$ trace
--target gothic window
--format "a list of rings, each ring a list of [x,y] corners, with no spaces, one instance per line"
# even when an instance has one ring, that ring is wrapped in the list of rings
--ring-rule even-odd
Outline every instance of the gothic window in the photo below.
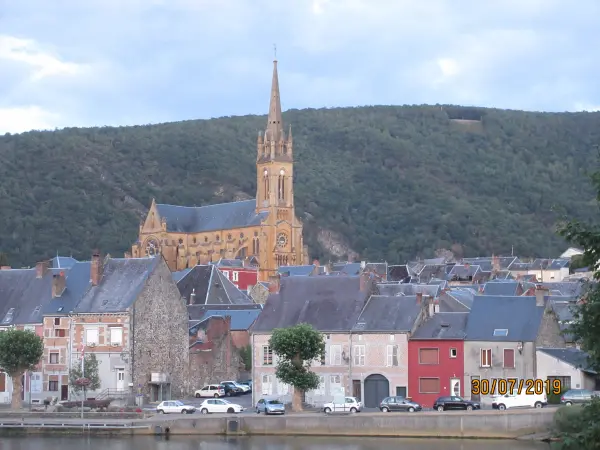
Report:
[[[254,233],[255,238],[256,236],[257,238],[259,234],[256,230]]]
[[[253,252],[253,255],[258,255],[259,253],[260,248],[259,247],[259,239],[255,237],[253,240],[252,248]]]
[[[279,173],[278,182],[278,199],[280,200],[284,200],[285,198],[285,172],[282,168]]]
[[[241,260],[242,259],[246,258],[247,254],[246,256],[247,251],[246,247],[242,247],[244,248],[241,248],[238,254],[238,256]]]
[[[193,239],[193,243],[196,244],[197,243],[197,239],[195,236]]]
[[[232,239],[232,234],[228,234],[228,238],[227,236],[228,240],[230,240]]]
[[[183,244],[183,239],[180,238],[179,240],[179,244]]]
[[[216,235],[216,238],[215,238],[217,242],[220,240],[220,236],[218,235]]]
[[[160,247],[158,242],[154,239],[149,239],[146,244],[146,255],[149,256],[153,256],[158,254],[159,252]]]
[[[264,188],[263,186],[264,192],[264,199],[267,200],[268,200],[269,196],[269,190],[270,186],[269,185],[268,171],[266,168],[263,173],[263,180]]]

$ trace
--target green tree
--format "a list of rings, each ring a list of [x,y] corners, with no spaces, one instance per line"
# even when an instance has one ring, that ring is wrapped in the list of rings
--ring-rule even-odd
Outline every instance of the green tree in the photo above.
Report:
[[[0,333],[0,367],[12,378],[12,403],[11,405],[13,409],[20,409],[22,405],[21,393],[23,388],[22,383],[22,377],[26,371],[30,371],[39,363],[44,351],[43,340],[33,332],[14,329],[10,329]]]
[[[246,371],[251,371],[252,367],[252,349],[251,345],[246,345],[248,346],[242,347],[239,351],[240,357],[244,365]]]
[[[95,390],[100,388],[101,384],[99,373],[99,361],[94,353],[90,353],[85,356],[84,363],[84,373],[82,373],[81,360],[70,371],[69,375],[71,388],[76,394],[83,390],[84,398],[86,398],[87,390]],[[78,384],[78,380],[82,379],[82,378],[90,381],[87,385]]]
[[[0,252],[0,267],[5,266],[9,266],[9,262],[8,257],[6,253]]]
[[[558,446],[565,450],[588,450],[600,448],[600,398],[594,398],[592,402],[573,412],[566,411],[557,416],[556,426],[561,442]],[[600,371],[600,288],[598,284],[589,284],[583,297],[574,310],[574,319],[568,330],[589,355],[588,363],[595,371]],[[559,226],[559,234],[568,240],[584,249],[584,253],[580,263],[594,271],[594,280],[600,280],[600,225],[572,220]],[[591,176],[596,193],[596,199],[600,204],[600,170]]]
[[[292,410],[297,411],[302,410],[302,394],[306,391],[318,388],[319,384],[319,376],[311,371],[311,364],[315,359],[319,360],[325,357],[325,343],[323,335],[308,324],[299,324],[295,326],[274,330],[269,342],[269,346],[278,358],[276,370],[276,377],[281,381],[293,387]]]

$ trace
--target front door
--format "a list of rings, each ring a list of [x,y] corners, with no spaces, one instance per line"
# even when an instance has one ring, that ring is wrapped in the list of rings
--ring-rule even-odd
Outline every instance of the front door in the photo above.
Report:
[[[459,397],[461,396],[461,392],[460,379],[458,378],[451,378],[450,381],[450,395]]]
[[[475,402],[479,402],[480,400],[480,394],[474,395],[471,393],[470,399]],[[472,384],[474,380],[480,380],[480,377],[478,376],[471,376],[471,382]],[[471,389],[468,390],[471,391]],[[466,395],[465,396],[466,398]]]
[[[362,397],[361,394],[361,381],[359,380],[353,380],[352,384],[353,388],[353,396],[359,400],[360,401]]]
[[[124,391],[125,389],[125,370],[123,369],[117,369],[117,380],[116,387],[117,391]]]
[[[61,400],[68,400],[68,385],[61,385]]]

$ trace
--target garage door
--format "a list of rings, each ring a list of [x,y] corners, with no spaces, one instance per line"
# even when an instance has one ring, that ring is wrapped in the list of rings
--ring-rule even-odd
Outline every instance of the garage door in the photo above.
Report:
[[[377,408],[382,400],[390,395],[389,388],[389,381],[383,375],[375,374],[367,377],[364,382],[364,406],[368,408]]]

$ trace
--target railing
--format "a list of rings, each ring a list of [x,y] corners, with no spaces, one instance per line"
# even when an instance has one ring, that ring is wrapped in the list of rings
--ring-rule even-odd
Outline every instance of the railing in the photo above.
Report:
[[[127,397],[131,395],[130,391],[125,390],[115,389],[105,389],[98,394],[95,398],[96,400],[113,399],[122,399]]]

